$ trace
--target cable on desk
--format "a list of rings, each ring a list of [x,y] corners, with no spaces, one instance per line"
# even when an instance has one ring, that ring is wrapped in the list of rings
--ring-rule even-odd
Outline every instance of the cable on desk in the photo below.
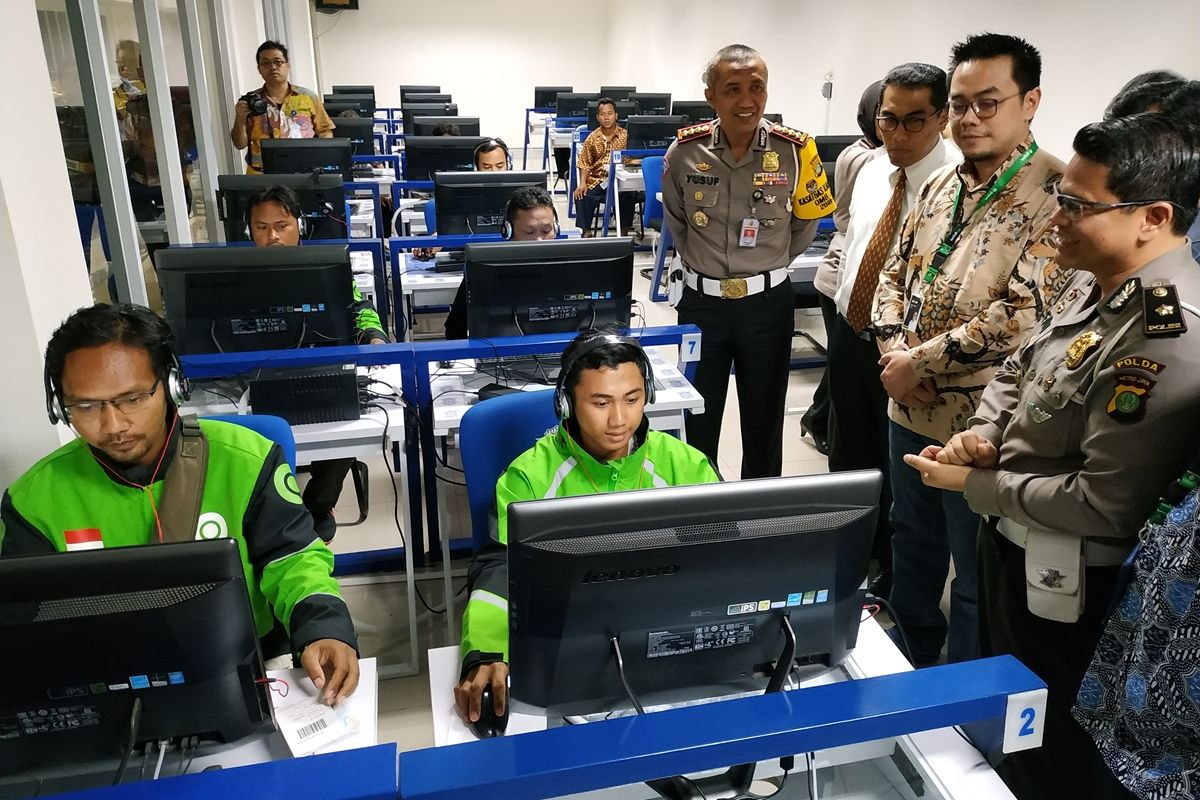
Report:
[[[128,740],[112,784],[116,786],[122,782],[133,750],[136,743],[142,708],[142,700],[140,696],[134,698],[130,715]]]
[[[170,740],[164,739],[158,741],[159,753],[156,766],[152,780],[156,781],[159,779],[164,761],[167,748]]]

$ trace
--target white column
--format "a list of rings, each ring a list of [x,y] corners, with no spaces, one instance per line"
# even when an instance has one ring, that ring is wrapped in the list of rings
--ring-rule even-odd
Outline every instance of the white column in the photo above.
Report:
[[[219,160],[218,136],[225,135],[222,123],[213,124],[213,96],[209,89],[204,54],[204,44],[201,32],[201,19],[196,0],[178,0],[177,5],[181,29],[198,154],[198,166],[205,209],[212,209],[205,214],[209,242],[224,241],[224,231],[216,212],[216,195]]]

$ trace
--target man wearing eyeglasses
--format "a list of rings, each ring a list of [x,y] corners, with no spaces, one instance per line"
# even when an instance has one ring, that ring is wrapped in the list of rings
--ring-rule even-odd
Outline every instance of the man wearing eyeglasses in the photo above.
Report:
[[[980,531],[981,595],[985,655],[1012,653],[1049,685],[1043,747],[1007,757],[1000,771],[1019,798],[1109,797],[1086,783],[1095,750],[1068,714],[1106,619],[1121,567],[1160,494],[1187,466],[1200,446],[1200,275],[1185,238],[1200,203],[1200,148],[1185,121],[1165,114],[1140,114],[1087,125],[1074,137],[1074,157],[1060,183],[1055,216],[1061,265],[1077,271],[1053,307],[1053,317],[997,371],[966,431],[904,460],[927,485],[963,494],[973,510],[987,516]]]
[[[1052,188],[1064,169],[1063,163],[1037,147],[1029,127],[1041,101],[1039,52],[1027,42],[1008,35],[980,34],[953,46],[948,110],[953,138],[964,161],[934,173],[920,190],[884,268],[874,300],[872,323],[880,350],[881,382],[889,397],[889,454],[892,486],[893,586],[890,599],[899,627],[889,633],[916,666],[936,663],[946,642],[950,661],[975,658],[979,651],[975,551],[979,519],[960,495],[923,486],[915,472],[904,467],[903,457],[946,442],[967,425],[994,370],[1049,312],[1049,306],[1062,281],[1049,231],[1054,205]],[[951,558],[956,569],[949,622],[939,609]]]
[[[288,47],[278,42],[268,40],[261,44],[256,53],[257,68],[264,81],[263,86],[239,99],[235,107],[235,119],[229,136],[235,148],[246,149],[247,174],[258,174],[262,173],[261,140],[267,138],[332,138],[335,125],[326,112],[320,98],[309,89],[291,84],[289,80]],[[261,111],[252,108],[251,102],[258,105],[258,100],[262,102]]]
[[[861,167],[854,185],[840,267],[841,279],[833,300],[838,313],[830,332],[827,367],[834,418],[844,414],[846,431],[840,430],[829,455],[830,471],[877,469],[889,474],[887,396],[880,381],[879,352],[870,319],[871,306],[885,261],[898,239],[902,220],[913,206],[920,188],[935,170],[958,161],[960,152],[940,135],[946,121],[948,91],[945,71],[929,64],[911,63],[892,68],[883,80],[881,98],[873,120],[884,146]],[[887,512],[891,507],[890,486],[884,485],[873,553],[879,564],[878,576],[871,586],[872,591],[887,600],[892,582],[891,526]]]

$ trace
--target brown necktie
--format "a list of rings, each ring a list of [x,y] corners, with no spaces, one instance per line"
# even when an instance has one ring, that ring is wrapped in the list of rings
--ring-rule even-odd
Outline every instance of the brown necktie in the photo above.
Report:
[[[870,324],[872,303],[878,286],[880,273],[884,265],[900,219],[900,214],[904,199],[906,174],[902,168],[898,171],[896,183],[890,198],[866,248],[852,290],[847,311],[847,320],[856,332],[860,332]]]

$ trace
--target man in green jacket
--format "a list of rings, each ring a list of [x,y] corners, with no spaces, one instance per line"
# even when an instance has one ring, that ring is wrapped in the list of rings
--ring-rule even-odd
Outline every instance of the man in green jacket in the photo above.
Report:
[[[509,503],[566,496],[716,482],[721,479],[706,455],[672,436],[650,429],[644,411],[654,380],[649,360],[636,340],[616,335],[615,330],[584,331],[568,346],[562,355],[560,425],[540,438],[533,447],[515,459],[496,484],[497,514],[493,547],[477,556],[469,578],[469,599],[463,617],[461,644],[462,664],[455,699],[460,715],[470,723],[479,719],[483,687],[491,684],[496,713],[502,714],[507,703],[508,652],[507,555],[507,514]]]
[[[177,406],[188,394],[167,324],[141,306],[99,304],[76,312],[55,331],[46,350],[47,407],[53,422],[68,422],[79,438],[43,458],[9,487],[0,500],[0,557],[7,558],[104,547],[119,547],[195,539],[233,538],[239,542],[255,624],[267,658],[290,650],[331,705],[354,692],[359,674],[353,623],[332,574],[333,555],[315,533],[310,515],[304,510],[295,478],[278,445],[242,426],[207,420],[181,419]],[[164,491],[189,483],[175,476],[189,474],[180,440],[198,446],[200,434],[207,443],[208,455],[202,490],[190,487],[200,506],[195,516],[195,501],[173,503],[180,495]]]

